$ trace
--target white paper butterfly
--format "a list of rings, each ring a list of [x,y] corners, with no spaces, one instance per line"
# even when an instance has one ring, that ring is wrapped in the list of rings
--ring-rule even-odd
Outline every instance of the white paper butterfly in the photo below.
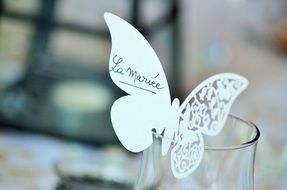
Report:
[[[229,73],[219,74],[211,77],[203,82],[193,90],[180,107],[179,100],[175,99],[171,102],[170,94],[168,84],[160,62],[153,49],[144,37],[132,26],[122,19],[110,13],[105,13],[104,17],[111,33],[112,42],[112,46],[109,64],[110,75],[114,83],[123,90],[129,94],[120,98],[114,102],[111,111],[111,118],[114,129],[120,141],[124,147],[133,152],[143,151],[153,143],[153,135],[152,130],[156,130],[157,135],[163,133],[166,138],[162,139],[162,154],[165,155],[169,150],[171,146],[171,139],[175,142],[171,151],[171,165],[172,171],[175,177],[180,178],[187,176],[195,170],[201,161],[204,149],[204,144],[202,134],[214,136],[219,133],[224,125],[228,115],[231,106],[236,97],[247,87],[248,81],[244,78],[238,75]]]

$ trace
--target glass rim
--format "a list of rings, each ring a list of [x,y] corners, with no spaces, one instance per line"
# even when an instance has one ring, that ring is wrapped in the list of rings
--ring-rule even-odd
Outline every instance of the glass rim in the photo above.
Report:
[[[206,150],[213,151],[220,151],[233,150],[240,149],[251,146],[257,143],[260,136],[260,131],[258,127],[252,122],[238,117],[231,114],[230,115],[229,113],[228,118],[232,118],[244,123],[250,127],[254,128],[256,132],[256,133],[253,138],[252,137],[249,141],[242,143],[233,145],[225,146],[208,146],[204,145],[204,149]],[[174,140],[170,138],[163,135],[157,133],[153,131],[153,133],[156,137],[157,138],[162,138],[167,139],[173,142],[174,142]]]

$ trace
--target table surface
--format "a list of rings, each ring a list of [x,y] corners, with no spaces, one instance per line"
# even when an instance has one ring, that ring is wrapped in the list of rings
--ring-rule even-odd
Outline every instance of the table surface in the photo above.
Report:
[[[54,190],[60,181],[58,173],[62,176],[67,177],[82,177],[87,175],[96,176],[99,180],[103,175],[106,180],[113,179],[113,181],[125,184],[133,184],[137,177],[139,169],[140,158],[139,155],[132,155],[127,153],[122,147],[113,145],[98,148],[84,144],[59,140],[59,139],[38,134],[32,134],[9,130],[0,130],[0,190],[16,190],[20,189],[29,190]],[[57,172],[55,169],[56,163],[59,166]]]

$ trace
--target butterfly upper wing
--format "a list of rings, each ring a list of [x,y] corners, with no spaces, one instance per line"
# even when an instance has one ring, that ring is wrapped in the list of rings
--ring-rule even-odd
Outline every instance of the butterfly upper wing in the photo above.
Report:
[[[235,99],[248,85],[248,81],[243,77],[235,74],[227,73],[214,75],[203,82],[193,90],[180,107],[181,117],[179,128],[176,139],[177,145],[172,149],[171,156],[172,169],[175,176],[182,177],[186,176],[193,172],[197,167],[202,159],[204,144],[201,133],[212,136],[217,134],[220,132],[224,125],[228,116],[230,108]]]
[[[239,75],[231,73],[221,73],[213,76],[207,79],[195,88],[192,92],[186,99],[183,103],[180,108],[180,112],[184,113],[188,104],[191,108],[190,119],[190,127],[199,129],[203,133],[209,135],[215,135],[220,132],[224,125],[232,105],[237,96],[247,87],[248,83],[247,79]]]
[[[159,101],[161,100],[165,102],[168,101],[170,105],[170,95],[167,80],[164,72],[160,62],[156,54],[153,49],[148,42],[142,35],[142,34],[126,21],[110,13],[105,13],[105,19],[111,34],[112,46],[109,63],[110,75],[114,83],[123,90],[129,94],[134,95],[141,95],[145,93],[148,96],[155,94],[150,92],[151,91],[155,92],[156,92],[156,98],[157,96]],[[140,80],[146,80],[154,79],[155,83],[153,85],[159,84],[157,88],[153,87],[150,85],[142,83],[135,79],[136,76],[141,76]],[[121,61],[117,68],[122,68],[125,74],[123,75],[112,72],[111,71],[115,64],[120,58]],[[141,87],[150,91],[147,91],[126,84],[121,82],[121,81],[135,85],[139,85]]]
[[[121,142],[128,150],[136,152],[143,150],[152,143],[152,129],[154,128],[160,133],[164,128],[164,119],[169,114],[171,105],[170,95],[167,81],[161,64],[153,49],[144,37],[131,25],[122,19],[110,13],[105,13],[104,17],[111,34],[112,46],[109,63],[110,76],[115,84],[130,95],[118,99],[113,105],[111,111],[111,117],[113,126],[118,137]]]

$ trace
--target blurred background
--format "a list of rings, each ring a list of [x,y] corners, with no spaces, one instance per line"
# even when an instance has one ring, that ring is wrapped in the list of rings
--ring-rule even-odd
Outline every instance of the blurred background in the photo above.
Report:
[[[258,147],[255,168],[255,189],[287,189],[287,183],[287,103],[285,99],[287,94],[287,2],[283,0],[218,0],[212,1],[200,0],[51,0],[0,0],[0,169],[0,190],[35,189],[39,190],[64,189],[88,189],[96,184],[103,189],[128,189],[136,179],[140,158],[123,150],[116,138],[110,122],[109,110],[114,101],[124,93],[112,83],[108,74],[108,62],[111,45],[109,32],[103,18],[103,12],[112,12],[128,21],[144,34],[155,50],[164,68],[173,97],[180,97],[181,102],[196,85],[211,75],[222,72],[234,72],[249,78],[250,86],[237,100],[232,108],[232,113],[257,124],[261,131],[261,137]]]

